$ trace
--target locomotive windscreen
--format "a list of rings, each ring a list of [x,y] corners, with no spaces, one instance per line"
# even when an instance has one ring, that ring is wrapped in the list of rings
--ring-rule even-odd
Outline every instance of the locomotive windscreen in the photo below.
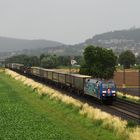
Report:
[[[115,88],[115,84],[113,83],[104,83],[103,82],[102,87],[106,89],[107,88]]]

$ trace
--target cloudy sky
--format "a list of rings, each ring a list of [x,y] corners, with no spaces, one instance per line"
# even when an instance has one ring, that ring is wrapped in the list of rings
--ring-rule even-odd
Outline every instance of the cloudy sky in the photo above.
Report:
[[[77,43],[82,42],[86,39],[90,38],[96,34],[102,33],[104,32],[123,29],[127,29],[133,26],[140,27],[140,0],[0,0],[0,36],[21,38],[28,39],[42,39],[53,40],[61,42],[68,44],[73,44]]]

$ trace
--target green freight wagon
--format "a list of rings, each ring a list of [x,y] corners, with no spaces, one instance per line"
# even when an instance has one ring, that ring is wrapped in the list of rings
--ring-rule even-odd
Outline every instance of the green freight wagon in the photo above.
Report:
[[[58,79],[59,77],[59,82],[63,84],[66,84],[66,74],[64,73],[60,73],[59,71],[59,75]]]
[[[53,72],[53,81],[55,82],[59,82],[59,73],[57,72]]]
[[[31,67],[31,71],[32,75],[34,75],[40,77],[41,77],[40,73],[40,69],[42,68],[36,67]]]
[[[72,87],[73,87],[80,91],[84,91],[84,86],[86,78],[87,79],[91,79],[91,76],[76,74],[71,74],[69,77],[69,81]]]
[[[47,69],[48,74],[48,78],[49,80],[53,80],[53,70],[49,70]]]

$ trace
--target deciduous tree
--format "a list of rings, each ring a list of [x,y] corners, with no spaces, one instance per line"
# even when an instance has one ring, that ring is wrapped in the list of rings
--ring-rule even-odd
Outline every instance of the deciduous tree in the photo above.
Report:
[[[108,79],[112,78],[115,70],[116,62],[117,58],[114,54],[112,50],[105,49],[100,47],[95,47],[91,45],[87,47],[86,47],[84,51],[84,60],[85,60],[82,66],[81,67],[80,72],[81,74],[85,74],[90,75],[97,78],[101,78]]]
[[[125,67],[126,68],[130,68],[130,65],[134,65],[136,61],[135,55],[129,50],[127,50],[123,52],[119,55],[119,60],[118,58],[119,63]]]

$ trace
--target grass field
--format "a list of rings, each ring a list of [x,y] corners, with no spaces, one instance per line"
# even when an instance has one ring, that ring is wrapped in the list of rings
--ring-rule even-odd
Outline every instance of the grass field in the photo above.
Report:
[[[117,97],[122,98],[125,100],[126,100],[140,104],[140,97],[138,96],[134,96],[127,94],[124,95],[123,93],[119,92],[117,92]]]
[[[67,105],[59,101],[51,100],[47,95],[42,98],[39,97],[37,93],[30,88],[24,85],[20,82],[13,79],[1,72],[0,75],[0,132],[0,139],[11,140],[17,139],[38,140],[38,139],[43,140],[43,139],[48,140],[105,140],[122,140],[122,138],[115,136],[112,131],[107,130],[100,127],[100,121],[95,123],[89,119],[79,114],[77,108],[70,105]]]

